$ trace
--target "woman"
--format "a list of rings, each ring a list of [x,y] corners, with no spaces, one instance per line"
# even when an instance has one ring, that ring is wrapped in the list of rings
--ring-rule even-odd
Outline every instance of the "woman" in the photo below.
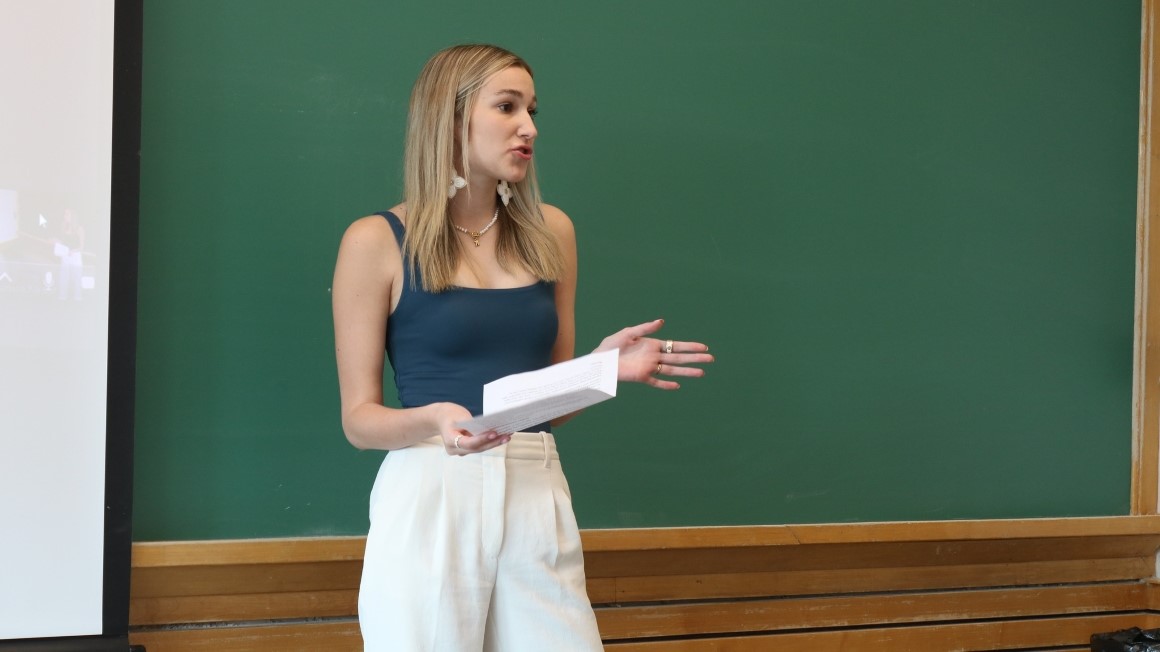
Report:
[[[585,589],[579,535],[550,429],[564,419],[521,433],[467,433],[455,425],[481,412],[482,385],[504,375],[532,370],[574,357],[576,249],[572,223],[560,209],[541,203],[533,168],[536,98],[530,66],[514,54],[491,45],[453,46],[435,55],[422,70],[412,92],[404,164],[405,202],[384,213],[359,219],[346,231],[340,248],[332,290],[344,432],[356,448],[389,450],[371,493],[371,519],[358,605],[366,650],[600,650],[601,644]],[[657,376],[701,376],[703,370],[685,365],[712,361],[704,344],[648,339],[662,324],[660,320],[625,329],[605,339],[597,350],[619,349],[618,379],[676,390],[677,383]],[[383,406],[384,337],[403,408]]]

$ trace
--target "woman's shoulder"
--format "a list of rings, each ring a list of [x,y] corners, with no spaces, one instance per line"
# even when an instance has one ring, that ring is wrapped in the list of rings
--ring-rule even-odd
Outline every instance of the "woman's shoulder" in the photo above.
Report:
[[[397,250],[399,243],[390,221],[381,212],[356,219],[347,229],[343,238],[344,244],[362,249],[383,250]],[[386,211],[392,214],[405,224],[406,206],[401,204]]]
[[[391,208],[360,219],[359,221],[364,220],[373,221],[377,220],[389,224],[397,224],[405,227],[407,218],[406,204],[399,204]]]
[[[555,206],[548,204],[540,204],[540,208],[544,218],[545,224],[552,232],[558,236],[563,236],[574,237],[574,229],[572,221],[562,210]]]

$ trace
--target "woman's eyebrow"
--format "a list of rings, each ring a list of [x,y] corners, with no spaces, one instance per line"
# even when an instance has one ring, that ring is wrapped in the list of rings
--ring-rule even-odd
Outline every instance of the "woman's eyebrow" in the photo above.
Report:
[[[524,95],[521,91],[514,89],[500,89],[495,94],[496,96],[505,95],[511,95],[519,98],[524,100]],[[534,103],[537,101],[537,97],[533,96],[531,102]]]

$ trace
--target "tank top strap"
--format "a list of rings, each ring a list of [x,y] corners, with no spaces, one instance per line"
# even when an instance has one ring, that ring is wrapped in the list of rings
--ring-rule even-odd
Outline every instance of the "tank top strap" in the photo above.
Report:
[[[400,219],[390,211],[385,211],[377,213],[377,214],[385,218],[390,225],[393,231],[400,248],[402,248],[405,234],[405,228]]]

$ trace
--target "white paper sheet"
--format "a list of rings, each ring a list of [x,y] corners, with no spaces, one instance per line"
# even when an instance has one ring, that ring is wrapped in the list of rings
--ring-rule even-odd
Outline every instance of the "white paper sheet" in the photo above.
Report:
[[[540,370],[507,376],[484,386],[483,414],[455,425],[475,435],[491,430],[501,434],[516,432],[615,397],[617,381],[618,350],[614,349],[569,360]]]

